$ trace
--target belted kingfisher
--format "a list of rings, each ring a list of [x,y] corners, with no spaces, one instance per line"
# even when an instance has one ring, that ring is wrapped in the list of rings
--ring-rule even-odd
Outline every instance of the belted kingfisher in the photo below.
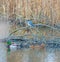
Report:
[[[25,22],[29,25],[27,26],[34,27],[34,25],[32,21],[31,20],[27,20],[27,22]]]

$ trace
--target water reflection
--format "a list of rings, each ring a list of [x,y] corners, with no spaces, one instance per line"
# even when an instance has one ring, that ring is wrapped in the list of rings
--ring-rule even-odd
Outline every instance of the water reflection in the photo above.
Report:
[[[55,62],[55,58],[56,56],[54,52],[54,51],[51,50],[50,52],[47,52],[47,55],[45,59],[45,62]]]
[[[4,43],[3,42],[2,43],[0,39],[0,62],[7,62],[6,52],[6,48]]]
[[[49,50],[43,49],[25,49],[23,50],[24,49],[16,51],[15,52],[11,52],[9,56],[8,54],[8,62],[59,62],[60,61],[59,56],[60,58],[60,51],[59,51],[55,49],[47,49]]]
[[[55,62],[55,54],[53,53],[49,53],[46,58],[46,62]]]
[[[27,51],[30,51],[25,49],[23,50],[24,54],[23,52],[22,62],[29,62],[29,52]]]

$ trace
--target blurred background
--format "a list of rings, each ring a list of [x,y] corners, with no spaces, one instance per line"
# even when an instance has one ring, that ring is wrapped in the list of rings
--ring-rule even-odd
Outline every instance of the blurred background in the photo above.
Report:
[[[46,51],[48,50],[44,49],[45,45],[47,47],[54,48],[58,48],[56,47],[60,48],[60,0],[0,0],[0,40],[4,39],[4,41],[7,41],[9,42],[7,43],[4,42],[4,46],[6,46],[7,47],[6,43],[7,45],[8,43],[8,48],[10,47],[14,52],[10,52],[10,49],[8,54],[7,52],[7,56],[6,54],[8,62],[35,62],[35,61],[37,62],[41,61],[42,62],[46,62],[46,59],[49,62],[49,61],[52,62],[60,62],[59,56],[60,58],[59,51],[57,50],[53,50],[53,49]],[[31,24],[30,26],[27,20],[30,20],[32,25],[36,27],[34,27],[32,29]],[[33,49],[22,49],[21,51],[21,48],[25,48],[26,46],[26,48],[30,47]],[[3,47],[0,49],[4,48],[2,49],[6,51],[8,49],[6,48]],[[42,43],[44,44],[40,47],[40,43],[41,45]],[[42,47],[43,50],[40,50],[41,47]],[[37,60],[34,59],[37,57]],[[3,43],[0,43],[2,45]],[[18,48],[16,47],[17,45],[18,47]],[[39,48],[36,48],[37,46]],[[37,53],[38,51],[39,55]],[[48,59],[51,58],[51,60]],[[47,26],[52,26],[50,27]],[[50,53],[51,51],[51,55]],[[44,25],[41,25],[42,24]],[[35,46],[36,44],[36,47]],[[34,49],[35,48],[37,49]],[[15,50],[17,51],[14,51]],[[21,58],[23,59],[20,59]],[[26,58],[26,61],[25,60]]]

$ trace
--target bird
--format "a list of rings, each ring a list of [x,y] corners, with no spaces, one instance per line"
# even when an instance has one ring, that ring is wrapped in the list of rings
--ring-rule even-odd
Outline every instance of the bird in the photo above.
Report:
[[[34,25],[32,21],[31,20],[27,20],[27,22],[26,22],[28,26],[33,27],[34,27]]]

